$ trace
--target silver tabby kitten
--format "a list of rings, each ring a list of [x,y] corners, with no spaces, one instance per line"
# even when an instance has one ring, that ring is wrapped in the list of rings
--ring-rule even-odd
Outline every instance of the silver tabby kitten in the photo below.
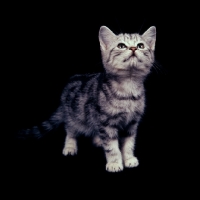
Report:
[[[122,171],[124,167],[136,167],[138,164],[138,160],[134,155],[134,150],[137,127],[144,112],[145,102],[145,93],[143,83],[151,68],[154,62],[154,53],[156,37],[156,28],[152,26],[143,35],[135,34],[123,34],[115,35],[107,26],[101,26],[99,33],[99,39],[103,64],[105,69],[103,73],[92,74],[88,75],[74,75],[62,92],[60,105],[57,110],[50,118],[39,126],[23,131],[24,136],[28,136],[40,137],[60,124],[64,123],[66,134],[66,138],[63,150],[64,156],[77,154],[77,137],[81,134],[88,136],[92,136],[95,144],[102,147],[104,149],[107,162],[106,166],[106,170],[110,172],[115,172]],[[122,135],[118,135],[120,130],[124,131]]]

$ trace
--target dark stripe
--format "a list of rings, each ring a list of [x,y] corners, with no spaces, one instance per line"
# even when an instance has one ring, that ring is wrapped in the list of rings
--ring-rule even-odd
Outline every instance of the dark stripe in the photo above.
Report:
[[[95,122],[96,124],[96,121],[98,118],[100,112],[98,111],[100,111],[100,107],[97,103],[96,95],[94,98],[94,96],[90,96],[87,100],[84,106],[84,112],[86,123],[90,123],[91,125],[91,122]]]
[[[119,52],[113,56],[113,61],[115,57],[121,55],[122,53],[123,52]]]
[[[90,80],[86,79],[88,80],[84,80],[83,79],[82,84],[80,88],[80,92],[82,93],[86,93],[86,91],[85,91],[88,85],[88,81]]]
[[[149,57],[149,54],[146,52],[142,53],[147,57]]]
[[[100,99],[100,93],[102,90],[102,85],[104,77],[103,78],[104,74],[102,74],[98,77],[97,84],[98,82],[97,89],[97,101],[96,106],[96,110],[99,114],[101,112]]]
[[[123,62],[125,62],[129,60],[132,56],[132,55],[126,59],[123,60]]]
[[[135,34],[135,40],[138,41],[141,37],[137,34]]]
[[[136,125],[137,122],[134,118],[131,122],[130,121],[126,127],[127,131],[131,126]]]
[[[101,123],[104,127],[109,126],[114,128],[118,128],[117,129],[123,126],[124,126],[123,123],[125,121],[125,117],[126,113],[125,112],[121,112],[112,116],[107,113],[103,112],[103,114],[107,116],[107,119],[103,121],[101,121]]]
[[[109,133],[104,132],[106,131],[102,129],[99,133],[99,135],[98,135],[103,142],[104,146],[105,145],[107,144],[105,143],[111,139],[117,139],[118,137],[118,133],[116,130],[116,134],[110,137],[108,134]]]
[[[70,99],[71,103],[71,106],[72,110],[77,110],[78,106],[78,103],[77,102],[79,97],[79,93],[75,93],[75,95],[73,99]]]
[[[110,155],[110,156],[115,157],[113,156],[117,156],[117,152],[114,151],[115,152],[111,152]],[[114,163],[118,161],[117,157],[113,162],[114,162]],[[112,151],[114,150],[110,150]]]
[[[105,153],[110,153],[110,152],[114,150],[112,149],[106,149],[108,150],[104,149]]]
[[[109,58],[107,59],[107,63],[110,62],[111,53],[112,53],[115,47],[112,49],[111,50],[109,54]]]
[[[124,41],[126,40],[125,35],[125,33],[124,35],[123,33]]]
[[[105,95],[106,99],[109,101],[112,99],[111,96],[106,88],[106,84],[103,84],[101,90]]]

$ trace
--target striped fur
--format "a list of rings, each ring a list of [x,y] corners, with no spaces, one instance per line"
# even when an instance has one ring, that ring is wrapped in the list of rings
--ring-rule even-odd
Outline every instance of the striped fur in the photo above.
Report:
[[[121,171],[125,167],[134,167],[138,165],[138,161],[134,154],[135,139],[137,132],[137,128],[145,108],[145,92],[143,83],[151,68],[154,62],[155,37],[156,33],[155,27],[150,27],[143,35],[135,34],[123,34],[115,35],[111,30],[102,25],[99,32],[99,38],[103,64],[105,69],[103,73],[80,75],[75,75],[70,79],[61,96],[61,102],[59,107],[55,113],[49,119],[40,125],[28,130],[21,132],[21,136],[27,136],[40,137],[51,130],[57,127],[59,124],[64,123],[65,130],[67,134],[63,151],[63,155],[75,155],[78,150],[76,138],[81,134],[93,137],[96,145],[100,146],[104,149],[107,162],[106,167],[107,171],[114,172]],[[124,130],[124,135],[119,135],[119,130]],[[139,44],[144,44],[144,48]],[[121,145],[119,147],[119,140]]]

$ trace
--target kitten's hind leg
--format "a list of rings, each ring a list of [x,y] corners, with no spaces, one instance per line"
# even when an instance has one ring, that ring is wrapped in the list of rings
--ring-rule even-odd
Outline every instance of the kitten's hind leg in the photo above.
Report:
[[[77,149],[78,151],[77,146],[77,141],[73,134],[67,133],[66,139],[65,140],[65,144],[63,150],[63,155],[67,156],[68,155],[76,155],[77,153]]]
[[[135,138],[135,135],[131,135],[133,136],[126,137],[123,139],[122,146],[122,154],[124,165],[124,166],[129,168],[138,166],[139,164],[138,160],[134,155]]]
[[[103,146],[105,153],[107,162],[106,166],[106,170],[110,172],[118,172],[123,170],[122,156],[120,151],[119,148],[118,140],[116,139],[110,139],[103,142]]]

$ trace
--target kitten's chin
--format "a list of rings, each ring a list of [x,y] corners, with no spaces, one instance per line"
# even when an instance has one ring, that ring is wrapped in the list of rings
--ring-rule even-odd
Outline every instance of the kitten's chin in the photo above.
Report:
[[[111,65],[106,65],[106,67],[105,67],[108,74],[113,74],[114,76],[125,77],[145,77],[149,72],[149,67],[146,67],[145,63],[144,63],[136,56],[129,56],[126,61],[122,60],[122,61],[117,63],[115,66]]]
[[[129,64],[128,62],[129,66],[137,66],[138,60],[135,56],[131,56],[129,60]]]

